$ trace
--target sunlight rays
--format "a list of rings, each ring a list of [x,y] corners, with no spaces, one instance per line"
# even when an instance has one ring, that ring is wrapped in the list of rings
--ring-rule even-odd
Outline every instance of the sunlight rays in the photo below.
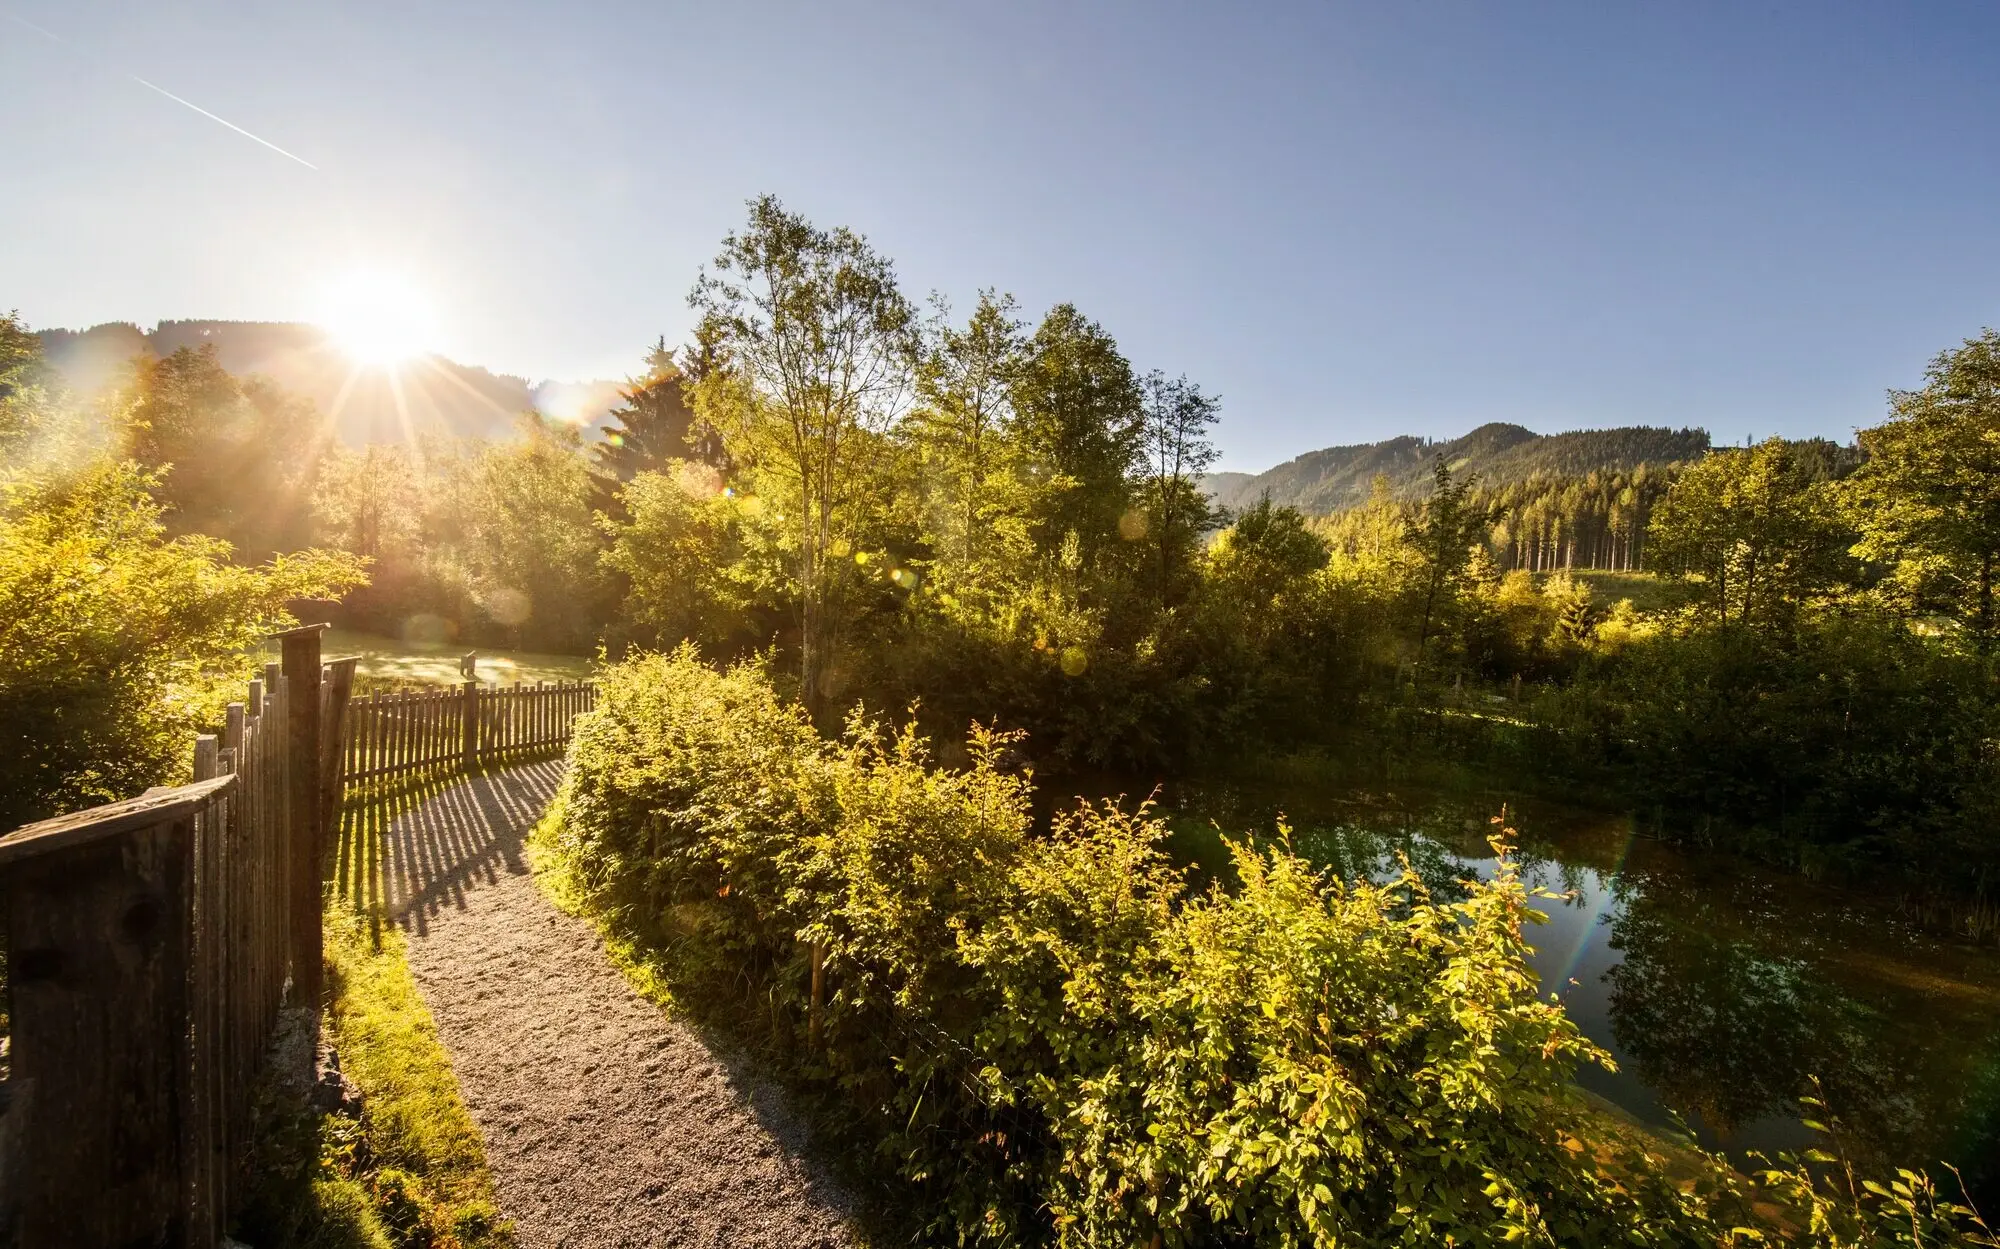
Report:
[[[323,288],[318,319],[343,354],[360,365],[392,369],[431,351],[437,335],[436,317],[430,299],[414,284],[398,274],[387,270],[355,269],[341,276]]]

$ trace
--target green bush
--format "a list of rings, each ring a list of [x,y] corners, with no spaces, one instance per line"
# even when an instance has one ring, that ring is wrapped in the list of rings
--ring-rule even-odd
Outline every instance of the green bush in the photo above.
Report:
[[[841,741],[825,742],[754,666],[716,673],[686,650],[618,664],[603,676],[599,709],[578,723],[568,777],[543,836],[601,914],[666,953],[676,994],[763,1047],[911,1192],[928,1238],[975,1245],[1174,1245],[1719,1244],[1749,1215],[1740,1183],[1712,1164],[1698,1186],[1669,1183],[1660,1164],[1594,1132],[1570,1081],[1578,1065],[1609,1061],[1537,987],[1521,934],[1539,916],[1501,841],[1498,875],[1451,902],[1431,898],[1413,871],[1385,885],[1337,880],[1278,846],[1234,846],[1237,887],[1194,892],[1160,849],[1165,828],[1147,812],[1080,805],[1039,834],[1029,818],[1030,782],[1001,770],[1007,738],[973,728],[965,769],[933,767],[922,738],[852,718]],[[823,959],[825,1001],[812,1003],[814,951]],[[1788,1204],[1801,1209],[1814,1188],[1805,1180]]]
[[[230,563],[228,544],[199,535],[168,539],[161,507],[148,492],[159,479],[130,464],[100,459],[72,473],[0,473],[0,740],[0,830],[67,810],[134,796],[149,785],[184,780],[193,733],[220,725],[225,702],[240,697],[263,636],[292,622],[285,605],[295,599],[341,593],[364,579],[357,560],[309,550],[252,569]]]

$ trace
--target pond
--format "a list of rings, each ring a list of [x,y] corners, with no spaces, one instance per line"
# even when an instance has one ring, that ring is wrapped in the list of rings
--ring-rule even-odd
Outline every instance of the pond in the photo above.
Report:
[[[1163,794],[1178,853],[1209,873],[1227,870],[1222,835],[1270,829],[1285,811],[1301,854],[1344,873],[1386,878],[1405,854],[1435,889],[1494,868],[1486,838],[1503,803],[1517,832],[1524,879],[1563,896],[1538,903],[1551,920],[1528,934],[1545,991],[1557,993],[1583,1032],[1612,1054],[1618,1070],[1580,1072],[1581,1085],[1638,1120],[1671,1136],[1685,1129],[1705,1146],[1731,1154],[1799,1149],[1816,1142],[1801,1122],[1797,1099],[1817,1078],[1852,1156],[1871,1167],[1956,1165],[1988,1213],[2000,1207],[2000,952],[1939,939],[1900,917],[1886,900],[1821,885],[1724,855],[1691,853],[1636,834],[1631,819],[1500,794],[1456,795],[1418,790],[1376,791],[1296,783],[1180,786]]]

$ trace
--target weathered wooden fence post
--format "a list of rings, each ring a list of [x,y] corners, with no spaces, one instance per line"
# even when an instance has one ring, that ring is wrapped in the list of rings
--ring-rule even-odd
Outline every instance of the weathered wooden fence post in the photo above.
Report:
[[[327,840],[337,830],[338,810],[342,795],[349,706],[359,657],[348,657],[323,666],[324,689],[321,712],[319,830],[321,853],[325,851]],[[322,861],[315,861],[315,871],[319,870]]]
[[[204,1179],[206,1121],[191,1046],[193,818],[144,827],[132,831],[30,858],[23,844],[7,845],[7,921],[13,1003],[11,1049],[10,1134],[34,1143],[10,1158],[4,1202],[12,1216],[13,1245],[212,1245],[216,1235],[201,1205],[189,1201]]]
[[[478,764],[479,744],[479,681],[469,678],[462,681],[461,766],[467,773],[475,770]]]
[[[281,634],[284,659],[227,709],[220,736],[202,735],[193,743],[195,782],[34,824],[0,837],[0,919],[10,952],[11,1064],[0,1090],[0,1245],[8,1249],[125,1249],[128,1245],[213,1247],[233,1205],[232,1186],[251,1124],[251,1089],[276,1020],[291,968],[291,999],[317,1022],[321,979],[321,866],[352,736],[344,721],[355,661],[319,666],[320,627]]]
[[[291,837],[288,890],[291,901],[290,961],[294,1004],[310,1011],[316,1024],[321,1002],[323,947],[320,888],[321,836],[320,746],[321,726],[321,632],[326,625],[309,625],[281,633],[282,673],[287,684],[289,791],[286,801],[290,815]]]

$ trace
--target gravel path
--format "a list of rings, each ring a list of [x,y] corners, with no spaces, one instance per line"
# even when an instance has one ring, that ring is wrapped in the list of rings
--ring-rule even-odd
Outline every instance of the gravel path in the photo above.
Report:
[[[392,905],[409,935],[409,962],[453,1061],[466,1103],[482,1131],[503,1214],[515,1220],[523,1246],[762,1246],[791,1249],[851,1245],[845,1195],[803,1156],[805,1133],[770,1090],[710,1050],[695,1032],[637,995],[608,961],[591,926],[557,911],[536,888],[522,856],[522,841],[559,781],[559,766],[550,762],[467,780],[397,818],[387,829]]]

